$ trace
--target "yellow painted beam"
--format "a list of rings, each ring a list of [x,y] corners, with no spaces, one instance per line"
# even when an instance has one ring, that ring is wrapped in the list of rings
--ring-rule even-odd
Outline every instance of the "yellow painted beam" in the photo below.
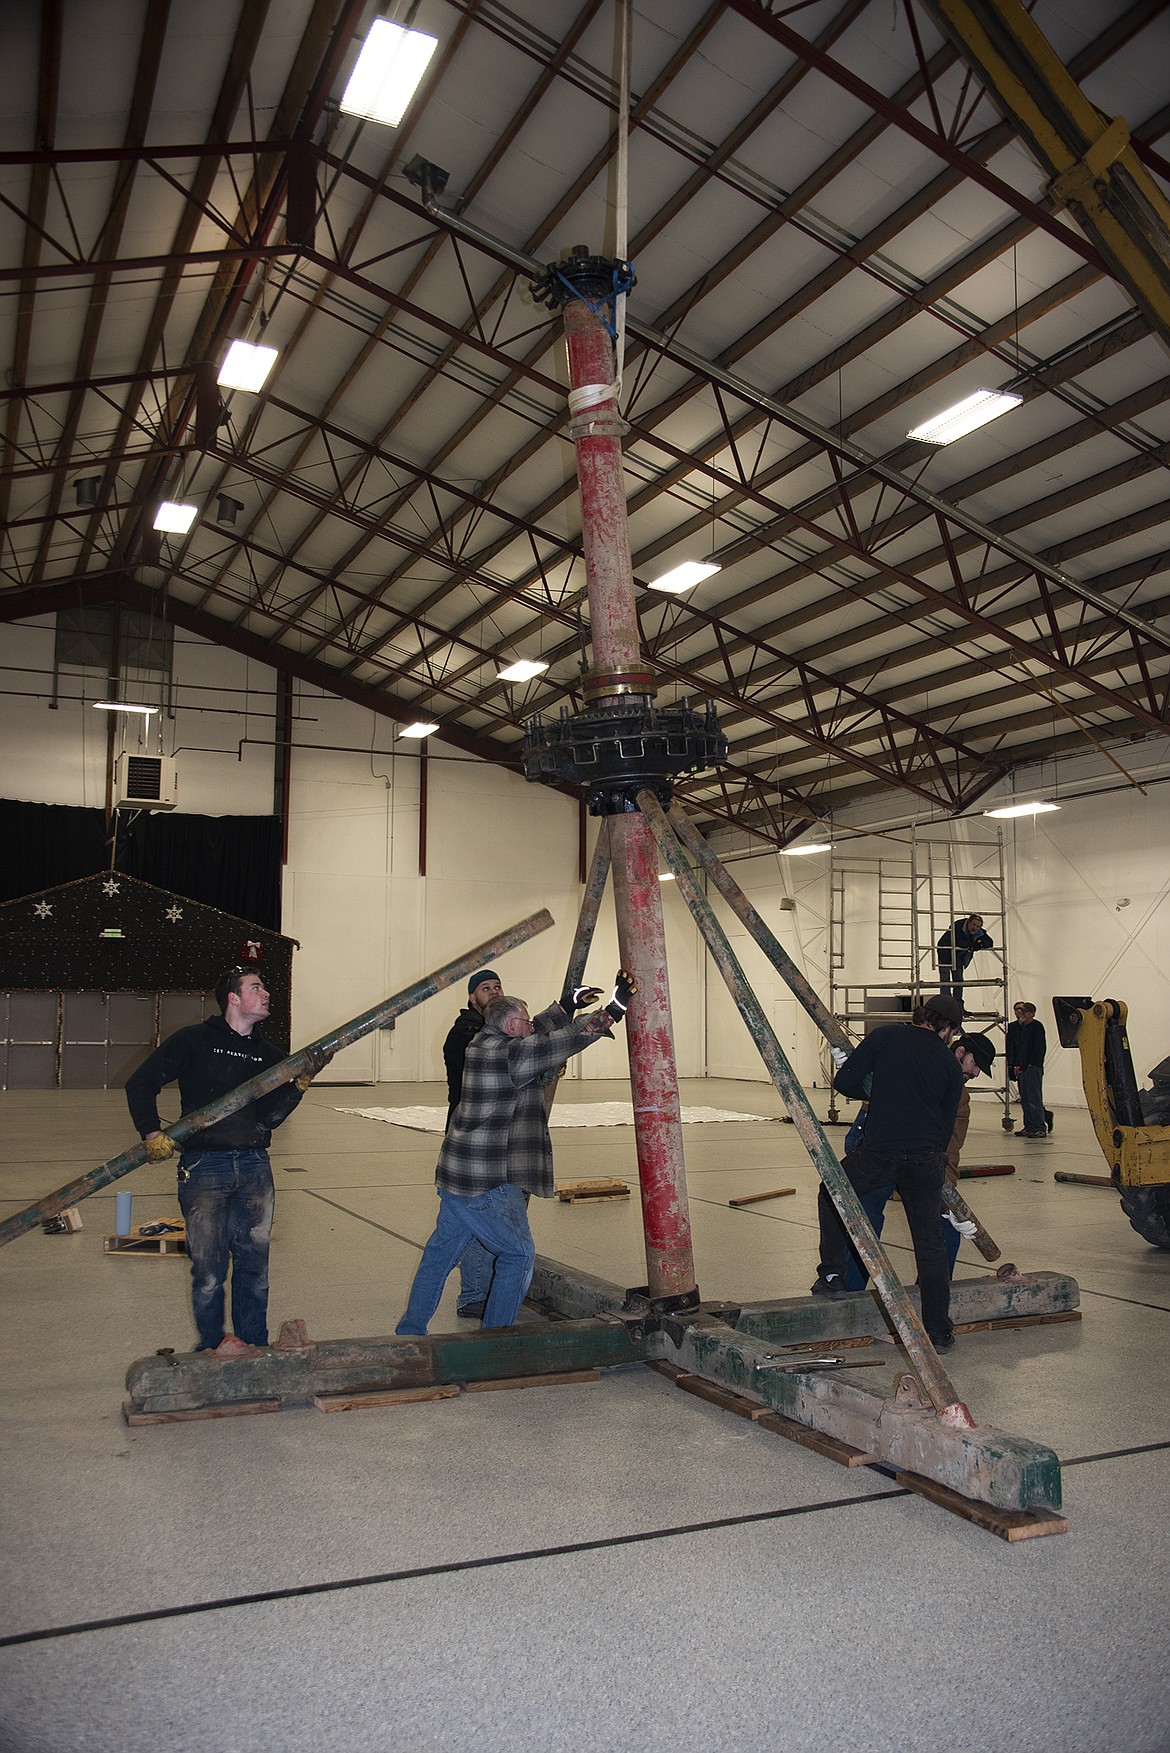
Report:
[[[1019,0],[918,0],[975,72],[1003,115],[1013,125],[1045,173],[1047,197],[1054,207],[1066,209],[1100,251],[1113,276],[1123,285],[1170,352],[1170,202],[1136,156],[1124,117],[1106,117],[1090,102]]]

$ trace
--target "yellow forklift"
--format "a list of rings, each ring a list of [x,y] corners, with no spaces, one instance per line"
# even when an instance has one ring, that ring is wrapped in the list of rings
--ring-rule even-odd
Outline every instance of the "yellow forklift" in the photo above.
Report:
[[[1122,1001],[1055,996],[1053,1004],[1061,1047],[1079,1049],[1084,1090],[1094,1129],[1129,1223],[1147,1242],[1170,1250],[1170,1056],[1150,1071],[1151,1089],[1139,1091],[1126,1031],[1127,1007]]]

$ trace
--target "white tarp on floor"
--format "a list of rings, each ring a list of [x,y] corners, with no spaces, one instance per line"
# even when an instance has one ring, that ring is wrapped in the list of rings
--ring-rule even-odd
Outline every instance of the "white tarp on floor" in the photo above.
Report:
[[[554,1106],[550,1119],[550,1128],[565,1128],[631,1126],[634,1122],[632,1106],[627,1102],[603,1102],[587,1104],[559,1103]],[[410,1129],[436,1133],[444,1132],[447,1115],[446,1107],[403,1106],[395,1108],[338,1107],[336,1111],[382,1121]],[[681,1116],[684,1124],[728,1122],[771,1123],[775,1117],[709,1107],[682,1107]]]

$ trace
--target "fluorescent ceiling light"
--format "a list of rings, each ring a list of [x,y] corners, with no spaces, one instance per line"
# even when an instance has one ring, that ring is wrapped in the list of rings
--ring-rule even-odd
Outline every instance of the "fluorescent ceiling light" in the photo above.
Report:
[[[278,350],[237,339],[231,343],[220,370],[217,381],[221,387],[251,392],[258,391],[264,384],[277,358]]]
[[[372,25],[339,105],[343,112],[390,126],[398,125],[420,82],[437,44],[435,37],[378,18]]]
[[[1005,818],[1032,816],[1058,810],[1062,807],[1051,802],[1033,801],[984,811],[983,814],[988,817]]]
[[[988,390],[980,390],[907,433],[907,438],[945,446],[1018,406],[1024,398],[1007,392]]]
[[[158,531],[182,534],[188,533],[198,513],[198,508],[193,505],[164,501],[159,505],[154,519],[153,528]]]
[[[720,564],[713,562],[685,561],[649,584],[649,588],[668,593],[679,593],[689,589],[721,570]]]
[[[545,661],[520,658],[497,673],[497,679],[506,682],[522,682],[532,679],[546,671],[549,666]]]
[[[676,881],[674,872],[664,872],[659,874],[658,880],[661,882]]]
[[[398,739],[419,739],[427,737],[436,732],[439,727],[437,723],[419,720],[414,722],[398,731]]]
[[[802,846],[779,849],[781,856],[803,856],[831,851],[830,843],[810,843]]]
[[[159,710],[156,706],[113,701],[98,701],[93,703],[94,708],[105,711],[126,713],[147,716],[156,714]]]

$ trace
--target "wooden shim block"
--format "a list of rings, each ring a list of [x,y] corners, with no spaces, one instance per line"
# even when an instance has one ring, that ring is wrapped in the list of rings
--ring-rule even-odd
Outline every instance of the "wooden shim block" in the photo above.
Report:
[[[566,1199],[577,1197],[597,1197],[606,1195],[616,1197],[629,1197],[630,1189],[627,1183],[615,1177],[604,1177],[557,1184],[556,1191],[559,1198]]]
[[[124,1421],[130,1426],[149,1425],[171,1422],[183,1422],[276,1412],[281,1409],[281,1401],[275,1400],[215,1404],[199,1408],[169,1411],[146,1412],[136,1409],[132,1401],[124,1401],[123,1406]]]
[[[646,1367],[665,1376],[672,1381],[676,1381],[681,1377],[689,1373],[683,1369],[666,1361],[649,1361]]]
[[[784,1187],[769,1191],[756,1193],[731,1199],[727,1202],[730,1207],[736,1208],[762,1201],[794,1194],[797,1190],[793,1187]]]
[[[1045,1510],[1005,1510],[964,1496],[940,1483],[909,1472],[898,1471],[895,1476],[898,1484],[1009,1542],[1013,1542],[1050,1534],[1067,1533],[1069,1524],[1065,1517],[1056,1512]]]
[[[793,1442],[847,1467],[878,1465],[880,1457],[859,1450],[827,1433],[808,1428],[782,1414],[763,1408],[759,1408],[751,1415],[760,1427],[781,1435]]]
[[[312,1404],[323,1412],[336,1412],[423,1402],[460,1396],[461,1388],[456,1384],[411,1388],[328,1394],[316,1394],[312,1396]]]
[[[1021,1328],[1044,1324],[1081,1321],[1082,1315],[1081,1310],[1074,1310],[1026,1316],[1006,1317],[968,1323],[956,1323],[953,1330],[957,1333],[966,1333],[1013,1328]]]
[[[702,1377],[684,1372],[675,1378],[675,1385],[682,1390],[741,1417],[751,1418],[762,1409],[759,1401],[747,1397]]]
[[[569,1203],[590,1202],[594,1203],[624,1200],[630,1198],[630,1191],[628,1187],[621,1192],[585,1192],[585,1193],[558,1191],[557,1197],[560,1201]]]
[[[564,1372],[467,1382],[463,1385],[468,1393],[586,1383],[600,1380],[600,1369],[594,1368],[578,1371]]]
[[[627,1183],[615,1177],[604,1177],[557,1184],[556,1191],[558,1199],[565,1202],[571,1202],[581,1199],[629,1199],[631,1190]]]
[[[176,1233],[156,1236],[144,1237],[134,1234],[127,1236],[106,1236],[103,1240],[104,1254],[111,1256],[131,1256],[186,1258],[185,1235]]]

